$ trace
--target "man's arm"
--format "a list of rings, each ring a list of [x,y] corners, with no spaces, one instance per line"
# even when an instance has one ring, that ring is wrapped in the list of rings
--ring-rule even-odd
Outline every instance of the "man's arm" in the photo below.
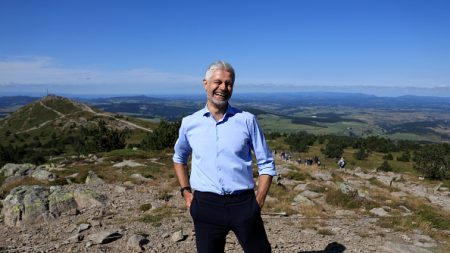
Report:
[[[259,176],[258,187],[256,197],[257,202],[261,208],[262,208],[265,202],[265,198],[266,198],[268,192],[271,185],[272,179],[272,177],[273,176],[264,174]]]
[[[179,183],[181,187],[186,187],[190,186],[188,176],[188,171],[187,166],[186,164],[174,163],[174,167],[175,173],[177,177]],[[193,194],[192,193],[188,191],[184,191],[184,194],[185,204],[187,208],[190,208],[191,203],[193,198]]]

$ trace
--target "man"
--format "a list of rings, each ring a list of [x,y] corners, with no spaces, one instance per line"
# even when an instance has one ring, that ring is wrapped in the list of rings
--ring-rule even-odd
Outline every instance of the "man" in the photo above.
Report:
[[[196,244],[198,253],[207,253],[224,252],[226,236],[230,230],[234,232],[245,253],[262,253],[271,251],[260,213],[275,172],[275,167],[273,158],[254,115],[232,107],[228,102],[232,95],[236,73],[230,64],[222,61],[218,61],[211,64],[207,69],[203,82],[207,97],[207,102],[204,108],[183,119],[179,132],[179,136],[174,148],[175,152],[173,157],[175,173],[181,186],[181,193],[193,219],[196,233]],[[257,161],[259,175],[257,192],[255,196],[252,168],[252,150]],[[187,161],[190,155],[192,156],[191,175],[188,179]]]

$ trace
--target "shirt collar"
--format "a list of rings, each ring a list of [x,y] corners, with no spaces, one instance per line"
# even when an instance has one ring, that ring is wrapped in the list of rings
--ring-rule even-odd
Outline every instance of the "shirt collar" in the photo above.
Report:
[[[224,116],[228,116],[226,115],[232,116],[237,113],[236,108],[233,107],[228,103],[226,112]],[[211,114],[207,106],[206,104],[202,111],[202,115],[205,116],[209,116]]]

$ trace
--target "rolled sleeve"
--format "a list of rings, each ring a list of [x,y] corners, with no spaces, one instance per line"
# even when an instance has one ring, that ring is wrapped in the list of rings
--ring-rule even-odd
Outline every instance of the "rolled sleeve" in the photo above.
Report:
[[[276,174],[274,159],[263,134],[254,115],[252,115],[250,126],[251,139],[252,143],[252,148],[254,152],[257,161],[258,171],[259,175],[266,175],[275,176]]]
[[[184,119],[179,130],[179,135],[177,140],[174,146],[174,150],[173,161],[175,163],[183,164],[187,164],[188,160],[189,157],[192,151],[187,138],[185,129],[184,124]]]

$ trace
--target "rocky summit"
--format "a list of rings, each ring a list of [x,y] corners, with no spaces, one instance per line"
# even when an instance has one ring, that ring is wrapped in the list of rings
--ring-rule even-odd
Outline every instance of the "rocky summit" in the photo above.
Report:
[[[105,155],[101,157],[95,156],[56,157],[48,164],[38,166],[31,164],[5,164],[0,171],[3,176],[0,235],[0,252],[195,252],[195,233],[191,218],[178,191],[178,186],[171,167],[170,154],[160,153],[145,156],[141,155],[122,157]],[[274,252],[410,252],[414,253],[445,252],[449,247],[449,229],[450,197],[448,188],[426,182],[414,176],[356,168],[342,170],[300,165],[278,159],[278,175],[274,180],[262,212],[267,232]],[[243,252],[232,231],[227,238],[226,252]],[[294,172],[308,176],[292,178]]]

